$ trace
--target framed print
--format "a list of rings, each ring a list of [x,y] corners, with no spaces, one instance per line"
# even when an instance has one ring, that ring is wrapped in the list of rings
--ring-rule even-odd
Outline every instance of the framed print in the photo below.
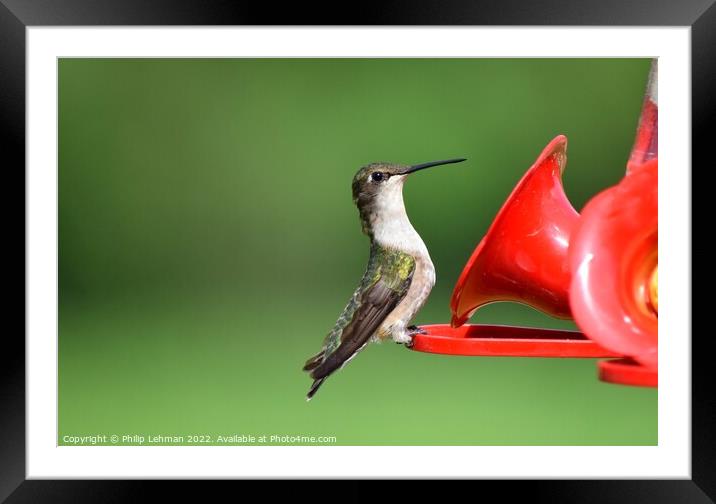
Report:
[[[614,11],[588,4],[580,14],[556,1],[529,15],[521,8],[480,10],[455,3],[380,10],[373,19],[290,25],[279,15],[217,2],[212,8],[189,2],[160,10],[121,3],[2,2],[4,149],[25,172],[26,337],[11,336],[4,376],[2,497],[11,502],[99,499],[108,494],[129,495],[147,479],[569,479],[524,484],[532,497],[590,502],[598,494],[615,502],[692,500],[707,503],[716,492],[711,471],[714,451],[707,354],[691,336],[691,165],[703,159],[713,80],[714,6],[689,2],[672,15],[670,7],[625,4]]]

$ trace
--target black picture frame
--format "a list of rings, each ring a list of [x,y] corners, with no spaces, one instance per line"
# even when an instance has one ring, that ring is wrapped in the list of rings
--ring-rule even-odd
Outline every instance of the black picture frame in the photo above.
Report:
[[[510,0],[472,1],[468,0],[392,1],[364,3],[351,9],[336,3],[332,9],[323,4],[296,3],[278,8],[269,2],[240,2],[228,0],[0,0],[0,146],[6,172],[22,178],[18,186],[6,184],[7,195],[25,188],[25,36],[27,26],[138,25],[547,25],[691,26],[692,58],[692,164],[707,167],[707,121],[713,117],[716,106],[716,10],[713,0],[626,0],[619,2],[544,0],[537,2]],[[706,347],[709,336],[692,339],[692,480],[549,481],[479,482],[480,494],[528,498],[534,502],[635,503],[716,502],[716,411],[713,390],[714,373]],[[25,479],[25,357],[24,332],[6,325],[0,370],[0,502],[131,502],[155,495],[159,484],[143,481],[42,481]],[[343,486],[339,494],[325,496],[343,500],[345,496],[370,498],[372,492],[362,491],[363,485],[353,481]],[[287,489],[285,496],[304,494],[320,499],[314,488],[304,482]],[[177,482],[175,489],[188,496],[185,482]],[[6,261],[6,271],[21,271]],[[26,254],[23,224],[23,261]],[[6,247],[16,257],[21,251]],[[161,483],[161,491],[164,495],[167,485]],[[272,487],[272,497],[281,498]],[[692,176],[686,166],[684,176]],[[420,485],[409,486],[421,492]]]

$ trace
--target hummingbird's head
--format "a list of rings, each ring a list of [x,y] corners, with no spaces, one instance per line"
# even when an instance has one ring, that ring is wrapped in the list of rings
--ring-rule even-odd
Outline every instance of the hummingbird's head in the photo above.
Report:
[[[462,162],[465,158],[458,158],[409,166],[382,162],[372,163],[361,168],[354,177],[352,185],[353,199],[359,210],[364,232],[369,234],[376,221],[394,216],[398,213],[405,213],[402,195],[402,187],[409,174],[427,168],[447,164]]]

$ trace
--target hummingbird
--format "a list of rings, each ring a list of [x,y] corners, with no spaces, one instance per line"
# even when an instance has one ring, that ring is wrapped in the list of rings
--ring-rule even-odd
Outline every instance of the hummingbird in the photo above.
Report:
[[[465,161],[464,157],[409,166],[382,162],[368,164],[359,169],[352,181],[353,200],[358,209],[363,233],[370,238],[370,252],[368,264],[360,283],[340,315],[334,327],[325,337],[321,351],[306,361],[303,368],[314,380],[307,394],[307,400],[311,399],[326,379],[356,356],[369,342],[389,339],[410,346],[415,335],[424,332],[409,323],[425,303],[435,283],[435,269],[425,244],[410,222],[403,201],[403,186],[408,175],[426,168]]]

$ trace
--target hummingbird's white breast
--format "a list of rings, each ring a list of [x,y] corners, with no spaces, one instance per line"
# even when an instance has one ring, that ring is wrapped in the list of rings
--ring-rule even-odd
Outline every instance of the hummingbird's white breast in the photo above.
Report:
[[[403,343],[409,342],[411,338],[407,333],[406,329],[410,322],[425,303],[435,283],[435,270],[427,249],[422,239],[412,225],[405,209],[402,193],[405,176],[391,177],[389,184],[377,197],[371,217],[373,237],[381,246],[396,249],[409,254],[415,259],[415,268],[408,292],[395,309],[390,313],[377,332],[379,338],[392,337],[395,341]]]

